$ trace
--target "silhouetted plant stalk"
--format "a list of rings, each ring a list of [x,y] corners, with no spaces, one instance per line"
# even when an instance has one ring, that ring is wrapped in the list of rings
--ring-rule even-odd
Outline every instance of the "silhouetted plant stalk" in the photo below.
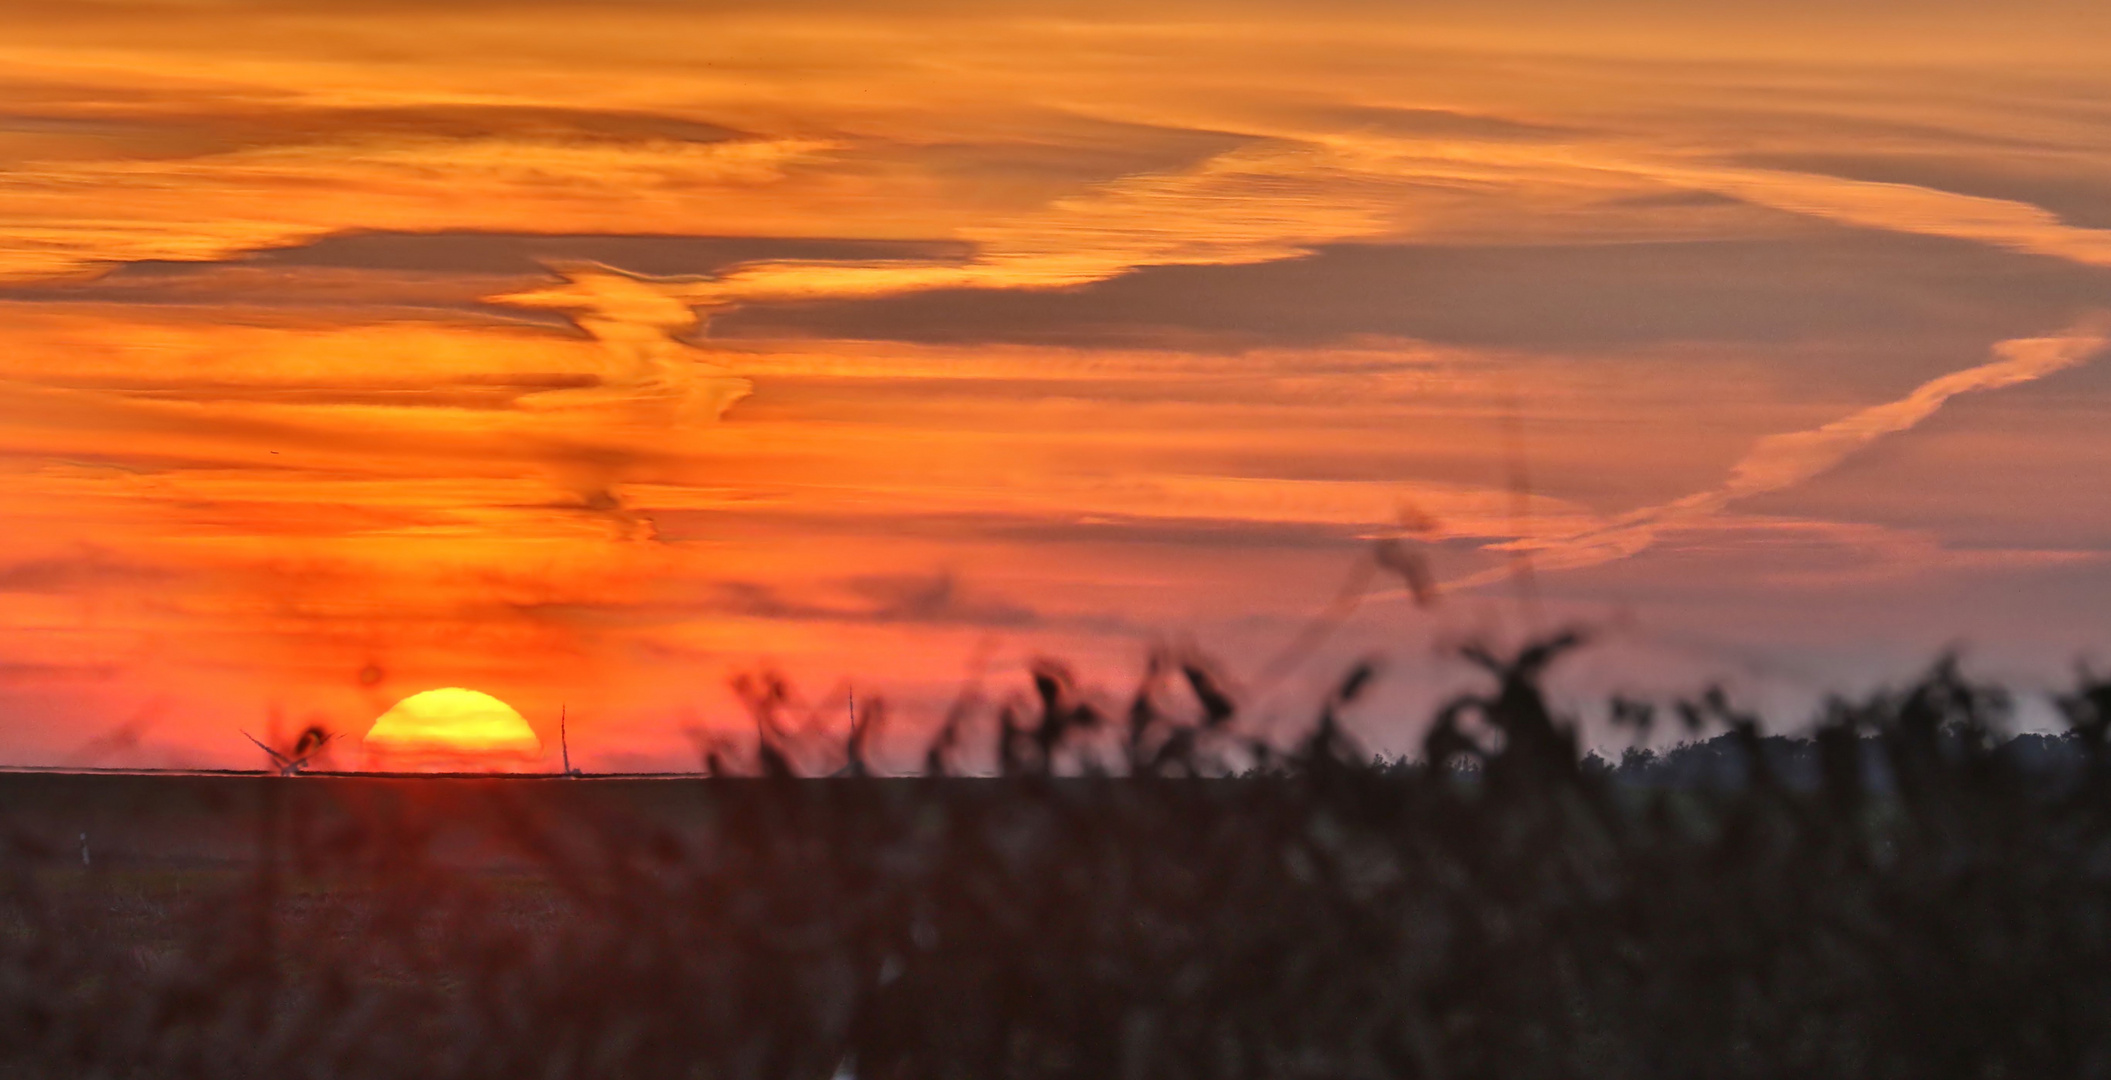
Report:
[[[1773,737],[1716,691],[1669,709],[1697,742],[1670,753],[1634,749],[1617,764],[1580,752],[1575,725],[1541,694],[1542,675],[1582,638],[1565,633],[1511,654],[1466,650],[1491,684],[1438,710],[1415,762],[1373,760],[1345,723],[1378,676],[1368,663],[1344,673],[1301,738],[1279,746],[1246,729],[1234,684],[1200,658],[1163,652],[1119,704],[1083,691],[1060,663],[1035,664],[1028,693],[990,705],[965,695],[930,742],[920,777],[877,777],[870,742],[885,714],[869,699],[824,717],[771,674],[741,679],[753,739],[699,738],[708,780],[490,784],[475,798],[430,784],[430,800],[338,801],[328,780],[265,780],[250,905],[202,902],[166,915],[23,836],[7,850],[0,943],[0,1062],[15,1076],[975,1078],[2103,1075],[2111,1062],[2111,684],[2085,674],[2061,701],[2069,735],[2004,740],[2008,698],[1944,661],[1911,687],[1829,705],[1812,739]],[[1648,737],[1660,710],[1616,699],[1614,722]],[[447,846],[466,820],[486,838],[468,855]]]

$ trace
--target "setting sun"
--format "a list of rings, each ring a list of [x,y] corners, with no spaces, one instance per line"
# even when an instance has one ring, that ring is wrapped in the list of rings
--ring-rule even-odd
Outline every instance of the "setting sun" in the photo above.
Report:
[[[478,691],[451,687],[424,691],[402,699],[375,721],[363,740],[370,766],[389,769],[495,769],[531,762],[541,757],[542,741],[517,711],[496,697]]]

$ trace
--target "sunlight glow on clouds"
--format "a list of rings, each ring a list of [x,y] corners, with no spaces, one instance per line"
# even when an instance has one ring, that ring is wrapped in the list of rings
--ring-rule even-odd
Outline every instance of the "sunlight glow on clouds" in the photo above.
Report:
[[[562,4],[82,3],[12,6],[0,57],[0,711],[0,762],[65,760],[96,731],[148,717],[136,761],[246,762],[229,717],[354,729],[418,686],[477,685],[516,705],[546,741],[561,703],[588,767],[682,765],[688,726],[739,725],[726,673],[772,662],[820,688],[841,677],[927,708],[986,653],[1001,676],[1038,651],[1118,674],[1154,640],[1193,640],[1240,666],[1274,655],[1374,538],[1412,534],[1458,589],[1429,614],[1376,605],[1360,629],[1411,667],[1433,642],[1525,632],[1528,615],[1501,584],[1530,551],[1547,617],[1615,622],[1631,635],[1592,678],[1659,685],[1815,671],[1855,678],[1964,636],[2006,642],[2015,665],[2103,647],[2111,510],[2101,318],[2111,298],[2111,115],[2103,112],[2111,23],[2095,5],[1741,5],[1735,11],[1631,0],[1583,8],[1529,0],[1404,10],[1355,2],[1120,5]]]

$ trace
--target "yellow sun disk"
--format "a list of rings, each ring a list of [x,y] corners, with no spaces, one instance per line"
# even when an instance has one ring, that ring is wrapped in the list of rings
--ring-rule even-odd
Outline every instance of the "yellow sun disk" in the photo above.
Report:
[[[516,710],[491,695],[462,688],[440,688],[408,696],[378,718],[363,739],[368,750],[392,754],[454,754],[484,758],[534,756],[541,752],[541,740]]]

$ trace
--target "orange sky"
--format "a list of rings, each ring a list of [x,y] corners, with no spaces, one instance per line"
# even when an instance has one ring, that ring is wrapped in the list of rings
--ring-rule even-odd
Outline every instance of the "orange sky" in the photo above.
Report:
[[[1416,705],[1460,677],[1431,644],[1577,618],[1616,628],[1571,674],[1574,690],[1686,688],[1719,678],[1766,702],[1907,672],[1948,642],[1972,641],[1987,672],[2038,680],[2111,643],[2109,366],[2098,360],[2111,324],[2111,15],[2098,3],[1750,3],[1731,13],[1666,2],[1387,4],[292,3],[174,0],[0,5],[0,756],[0,763],[250,764],[236,729],[321,723],[352,735],[410,691],[466,685],[511,701],[549,739],[561,705],[588,768],[686,766],[689,728],[739,725],[727,675],[771,663],[822,696],[846,680],[903,706],[902,760],[919,716],[985,654],[996,684],[1044,651],[1115,679],[1155,641],[1194,642],[1252,670],[1330,597],[1362,546],[1416,512],[1451,596],[1433,613],[1382,596],[1306,678],[1358,647],[1391,657],[1395,705]],[[1529,616],[1505,587],[1512,552],[1531,552],[1544,610]],[[1532,491],[1520,505],[1505,462],[1512,417]]]

